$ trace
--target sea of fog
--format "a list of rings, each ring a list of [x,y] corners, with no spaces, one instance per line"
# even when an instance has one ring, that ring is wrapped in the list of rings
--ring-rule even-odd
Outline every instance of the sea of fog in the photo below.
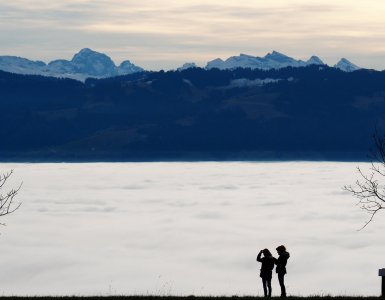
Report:
[[[369,217],[356,204],[357,200],[342,190],[343,185],[354,183],[357,177],[356,166],[369,167],[364,163],[309,162],[216,162],[174,163],[0,164],[1,173],[14,168],[12,179],[2,191],[23,182],[23,186],[16,200],[23,202],[21,208],[13,214],[0,220],[8,225],[0,227],[1,262],[0,275],[0,294],[5,295],[148,295],[263,295],[259,274],[260,265],[255,260],[260,249],[268,248],[275,254],[275,248],[284,243],[291,255],[286,279],[288,295],[330,294],[335,295],[380,295],[379,268],[385,267],[385,212],[380,213],[366,229],[357,231]],[[273,283],[273,295],[279,295],[278,281],[274,274]]]

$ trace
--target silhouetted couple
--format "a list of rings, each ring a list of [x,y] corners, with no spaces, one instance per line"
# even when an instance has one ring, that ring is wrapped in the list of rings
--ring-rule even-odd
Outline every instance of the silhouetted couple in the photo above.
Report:
[[[284,277],[286,273],[286,268],[287,260],[289,259],[290,255],[286,250],[285,246],[281,245],[276,248],[276,250],[279,256],[278,259],[272,256],[271,252],[267,249],[261,250],[257,257],[257,261],[262,263],[260,271],[260,276],[262,279],[264,294],[265,297],[271,297],[272,290],[271,286],[272,274],[275,264],[276,266],[276,271],[281,289],[281,297],[286,297],[286,290],[284,282]]]

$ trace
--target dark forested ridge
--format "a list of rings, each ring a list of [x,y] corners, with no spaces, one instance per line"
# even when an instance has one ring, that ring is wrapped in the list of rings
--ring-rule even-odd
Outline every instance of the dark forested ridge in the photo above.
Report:
[[[216,69],[208,70],[193,68],[182,71],[148,72],[99,80],[90,78],[84,83],[73,80],[21,75],[0,72],[0,160],[112,160],[118,160],[199,159],[334,159],[340,160],[365,159],[371,144],[371,136],[375,127],[385,128],[385,72],[362,70],[349,73],[324,66],[301,67],[267,71],[243,69],[221,71]]]

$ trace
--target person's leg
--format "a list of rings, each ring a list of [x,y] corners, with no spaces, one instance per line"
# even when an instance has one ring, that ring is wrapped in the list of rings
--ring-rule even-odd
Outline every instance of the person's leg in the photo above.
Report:
[[[264,296],[267,297],[267,280],[264,278],[262,278],[263,289],[264,291]]]
[[[267,279],[268,294],[268,297],[271,297],[272,293],[271,280],[271,278]]]
[[[278,278],[281,289],[281,297],[286,297],[286,291],[284,282],[284,278],[285,274],[278,274]]]

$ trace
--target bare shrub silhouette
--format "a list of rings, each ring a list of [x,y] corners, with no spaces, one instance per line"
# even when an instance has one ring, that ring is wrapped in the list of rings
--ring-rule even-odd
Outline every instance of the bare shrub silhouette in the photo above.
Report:
[[[21,188],[22,184],[19,185],[18,188],[14,189],[13,188],[7,192],[3,192],[3,188],[4,189],[7,182],[12,175],[13,174],[13,170],[10,171],[6,173],[0,174],[0,217],[10,214],[14,212],[21,207],[21,203],[15,203],[14,200],[15,196],[17,195]],[[0,223],[0,225],[5,225],[5,223]]]
[[[343,189],[349,192],[359,200],[357,204],[362,209],[369,214],[369,218],[361,229],[365,228],[370,223],[371,223],[377,213],[385,208],[385,135],[380,135],[377,129],[373,135],[374,147],[370,155],[371,161],[370,167],[365,171],[358,167],[357,167],[359,178],[353,185],[346,185]]]

